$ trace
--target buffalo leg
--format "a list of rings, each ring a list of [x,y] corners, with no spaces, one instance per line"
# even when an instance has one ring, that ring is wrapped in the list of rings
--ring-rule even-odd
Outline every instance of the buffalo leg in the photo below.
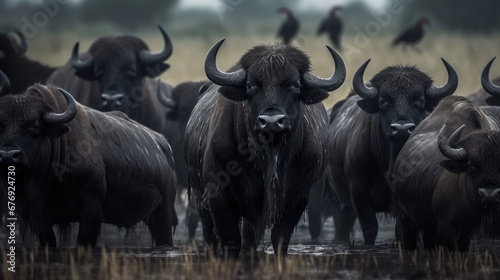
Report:
[[[295,227],[299,221],[307,205],[307,197],[300,200],[302,201],[297,202],[296,206],[292,209],[276,224],[274,226],[271,231],[271,240],[275,254],[279,253],[280,249],[282,255],[286,255],[289,247],[290,241],[291,236]]]
[[[469,250],[470,242],[471,239],[475,231],[468,228],[462,230],[460,235],[457,241],[457,249],[462,252],[466,252]]]
[[[436,245],[438,246],[442,246],[450,250],[454,250],[455,248],[456,237],[456,233],[454,229],[451,227],[449,223],[438,222],[438,224],[436,232]]]
[[[402,238],[403,248],[403,249],[408,250],[414,250],[416,249],[417,239],[417,231],[412,222],[405,217],[401,215],[398,215],[396,223],[396,231],[400,231],[397,235],[398,238]]]
[[[333,209],[334,209],[333,213],[335,228],[335,235],[334,240],[339,241],[349,241],[349,237],[356,219],[353,208],[348,206],[341,208],[338,202],[334,202]]]
[[[219,238],[224,254],[234,258],[238,257],[242,244],[239,223],[241,215],[235,202],[230,198],[228,194],[223,191],[217,197],[210,199],[210,210],[215,227],[217,235]]]
[[[366,188],[368,185],[364,181],[360,181],[356,179],[350,184],[351,195],[357,217],[360,223],[362,230],[365,244],[369,245],[373,245],[375,241],[378,231],[378,223],[375,211],[369,198],[369,194],[367,193]]]
[[[325,202],[323,196],[323,189],[318,186],[312,188],[310,192],[308,205],[307,209],[308,221],[309,232],[311,236],[311,240],[313,241],[317,240],[320,235],[322,227],[323,222],[322,218],[322,214],[324,207]]]
[[[46,227],[43,232],[38,235],[39,242],[41,247],[44,247],[48,245],[50,247],[57,247],[57,244],[55,235],[53,230],[52,227]]]
[[[242,251],[246,253],[256,252],[256,245],[258,242],[257,233],[254,226],[251,223],[251,222],[245,219],[243,222],[243,240]]]
[[[436,232],[435,228],[431,227],[432,228],[424,229],[423,231],[423,235],[422,240],[423,238],[423,243],[424,249],[429,250],[434,249],[436,245]]]
[[[186,217],[188,230],[188,234],[189,240],[194,240],[198,223],[200,219],[200,217],[196,207],[195,207],[194,203],[190,201],[186,210]]]
[[[173,246],[173,241],[172,230],[174,221],[173,220],[173,215],[175,215],[175,212],[171,214],[170,211],[176,211],[172,208],[171,210],[167,203],[163,203],[156,208],[150,217],[146,221],[156,246],[160,246],[164,245]]]
[[[215,233],[215,229],[211,215],[209,211],[210,210],[202,209],[198,209],[199,216],[202,223],[203,233],[205,241],[214,255],[217,255],[218,241],[218,240]]]
[[[93,197],[89,195],[86,195],[81,202],[80,225],[77,240],[78,245],[95,247],[101,229],[101,225],[103,220],[102,209],[101,211],[102,204],[100,199]]]

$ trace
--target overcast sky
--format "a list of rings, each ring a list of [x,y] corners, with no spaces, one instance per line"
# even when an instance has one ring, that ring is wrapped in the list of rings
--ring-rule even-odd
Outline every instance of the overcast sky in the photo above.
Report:
[[[353,2],[355,0],[300,0],[300,7],[309,10],[325,10],[325,3],[328,7],[336,4],[342,5],[349,2]],[[179,8],[214,8],[218,0],[179,0]],[[375,9],[380,9],[384,7],[386,0],[360,0]],[[240,1],[253,1],[251,0],[225,0],[233,3],[237,3]]]

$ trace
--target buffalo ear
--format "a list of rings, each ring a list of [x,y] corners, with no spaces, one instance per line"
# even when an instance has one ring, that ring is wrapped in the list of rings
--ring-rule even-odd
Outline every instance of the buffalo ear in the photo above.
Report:
[[[379,112],[379,107],[377,102],[373,101],[365,100],[366,99],[362,99],[358,101],[357,100],[357,105],[364,111],[369,114],[374,114]]]
[[[486,98],[485,101],[489,106],[500,106],[500,99],[498,97],[490,96]]]
[[[246,89],[245,91],[244,87],[228,86],[221,86],[218,91],[219,93],[230,100],[237,102],[243,101],[247,99]]]
[[[464,163],[458,162],[454,160],[444,160],[440,162],[440,165],[445,169],[453,173],[455,173],[459,174],[464,172],[467,170],[467,166]]]
[[[145,66],[145,70],[147,74],[150,78],[153,78],[158,76],[170,68],[170,65],[165,63],[156,63],[158,64],[154,64]]]
[[[85,80],[89,81],[93,81],[97,79],[97,78],[95,75],[95,73],[93,67],[86,67],[88,68],[75,70],[74,74],[79,77]]]
[[[53,125],[47,125],[45,132],[45,133],[49,138],[54,139],[61,137],[65,134],[71,130],[72,129],[68,126],[64,124],[57,124]]]
[[[428,96],[426,96],[425,99],[425,110],[428,112],[432,112],[434,109],[439,103],[442,99],[443,98],[432,98]]]
[[[200,97],[209,89],[211,85],[210,83],[207,83],[203,85],[199,88],[198,92],[198,96]]]
[[[329,96],[328,92],[320,88],[305,88],[301,90],[300,96],[300,100],[305,104],[309,105],[318,103],[324,100],[325,99]]]
[[[170,110],[170,111],[166,113],[166,118],[170,120],[175,120],[177,119],[178,111],[177,107]]]

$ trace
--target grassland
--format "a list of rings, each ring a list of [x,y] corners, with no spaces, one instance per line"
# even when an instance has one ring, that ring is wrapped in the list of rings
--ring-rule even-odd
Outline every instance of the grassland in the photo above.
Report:
[[[434,79],[437,85],[445,83],[447,78],[446,71],[440,59],[444,58],[454,66],[460,77],[459,87],[456,94],[461,95],[467,95],[481,88],[480,75],[484,66],[491,58],[500,54],[500,36],[468,36],[449,34],[433,34],[426,37],[419,46],[421,53],[409,49],[405,51],[401,48],[390,48],[392,37],[387,35],[371,38],[359,48],[355,47],[360,39],[354,36],[344,38],[343,56],[348,70],[345,84],[337,91],[333,93],[324,103],[326,107],[332,106],[336,101],[345,97],[351,89],[353,74],[360,65],[368,59],[372,59],[365,74],[366,81],[383,68],[390,65],[402,64],[416,65]],[[183,36],[178,38],[172,36],[175,51],[168,62],[172,67],[160,77],[174,85],[185,81],[206,79],[203,68],[204,59],[207,51],[220,37],[213,35],[198,37]],[[41,34],[30,41],[28,56],[36,60],[55,66],[63,64],[69,59],[72,48],[76,41],[80,41],[80,50],[84,51],[91,45],[95,38],[91,36],[66,33],[57,35],[49,34]],[[233,65],[247,49],[259,44],[276,42],[276,38],[272,36],[227,36],[226,42],[221,49],[218,59],[219,69],[226,69]],[[329,42],[326,37],[317,37],[310,34],[302,37],[294,43],[310,55],[314,73],[324,77],[329,76],[333,70],[333,63],[325,47]],[[163,46],[163,42],[158,33],[134,34],[144,39],[153,51],[159,51]],[[498,61],[492,68],[492,77],[500,76],[500,65]]]
[[[232,279],[324,279],[347,278],[351,279],[372,278],[414,278],[494,279],[500,276],[498,253],[500,249],[500,244],[479,242],[480,246],[467,254],[422,251],[404,252],[390,245],[356,248],[348,247],[344,244],[330,246],[332,252],[321,255],[307,254],[291,255],[285,260],[264,253],[256,261],[226,260],[207,256],[196,248],[184,247],[163,250],[159,255],[150,249],[97,249],[93,250],[73,249],[19,249],[19,271],[15,274],[6,272],[6,252],[1,250],[2,270],[0,278],[7,279]],[[500,54],[500,37],[447,35],[442,34],[426,37],[420,46],[421,54],[410,49],[405,52],[399,48],[394,49],[389,46],[392,38],[386,35],[371,39],[363,48],[355,48],[355,37],[346,37],[343,54],[348,70],[346,83],[325,101],[325,106],[329,107],[346,96],[351,89],[352,77],[357,68],[368,59],[372,59],[366,73],[366,81],[376,73],[388,65],[403,64],[416,65],[433,77],[437,85],[445,84],[447,76],[440,58],[445,58],[457,69],[460,79],[457,95],[468,95],[480,88],[480,75],[484,66],[492,57]],[[168,62],[172,67],[160,77],[174,85],[185,81],[205,79],[203,64],[206,52],[220,37],[211,35],[202,37],[172,36],[175,51]],[[61,65],[68,60],[74,43],[80,40],[82,50],[86,50],[94,40],[92,36],[66,33],[57,35],[51,34],[41,34],[29,42],[28,57],[53,66]],[[218,57],[219,68],[228,69],[249,48],[258,44],[275,42],[276,38],[269,36],[227,36],[227,40]],[[329,43],[325,37],[304,36],[295,44],[310,55],[315,74],[325,77],[331,75],[333,64],[324,45]],[[161,50],[163,43],[157,33],[145,34],[135,34],[145,40],[153,51]],[[492,76],[500,76],[500,61],[493,66]]]
[[[430,252],[419,251],[405,252],[397,248],[384,249],[379,251],[349,249],[342,253],[319,256],[311,255],[291,255],[285,258],[264,254],[255,257],[241,258],[237,260],[218,258],[199,252],[197,248],[188,246],[180,249],[181,254],[173,254],[168,250],[152,252],[136,249],[86,249],[82,248],[70,249],[23,249],[15,273],[8,272],[5,257],[5,252],[2,247],[2,279],[35,279],[39,280],[52,279],[204,279],[222,280],[227,279],[496,279],[500,276],[498,255],[491,252],[452,253],[441,250]]]

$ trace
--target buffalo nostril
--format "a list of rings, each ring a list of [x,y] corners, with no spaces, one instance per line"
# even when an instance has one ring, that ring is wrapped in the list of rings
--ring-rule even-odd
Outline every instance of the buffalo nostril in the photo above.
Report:
[[[16,149],[12,150],[0,150],[0,161],[6,160],[9,161],[16,163],[20,161],[22,157],[22,154],[20,150]]]
[[[397,134],[405,135],[413,133],[413,132],[415,128],[415,124],[413,123],[394,123],[390,125],[391,133],[393,135],[399,135]]]
[[[259,116],[258,119],[258,121],[262,128],[263,127],[267,124],[267,122],[264,118]]]
[[[398,133],[399,130],[398,129],[396,125],[392,125],[390,126],[391,132],[393,135]]]
[[[281,117],[283,118],[278,119],[277,123],[279,124],[277,125],[283,126],[285,122],[285,117]]]
[[[486,197],[489,196],[489,191],[487,189],[481,188],[479,189],[479,193],[482,197]]]
[[[116,103],[118,103],[123,104],[125,99],[123,95],[121,95],[116,98]]]
[[[11,152],[11,156],[13,161],[17,163],[18,162],[20,161],[21,157],[21,151],[19,150],[15,150]]]
[[[101,99],[103,102],[107,102],[111,100],[112,99],[110,95],[108,94],[103,94],[101,95]]]
[[[408,130],[409,133],[413,133],[415,129],[415,125],[413,125],[409,127]]]

